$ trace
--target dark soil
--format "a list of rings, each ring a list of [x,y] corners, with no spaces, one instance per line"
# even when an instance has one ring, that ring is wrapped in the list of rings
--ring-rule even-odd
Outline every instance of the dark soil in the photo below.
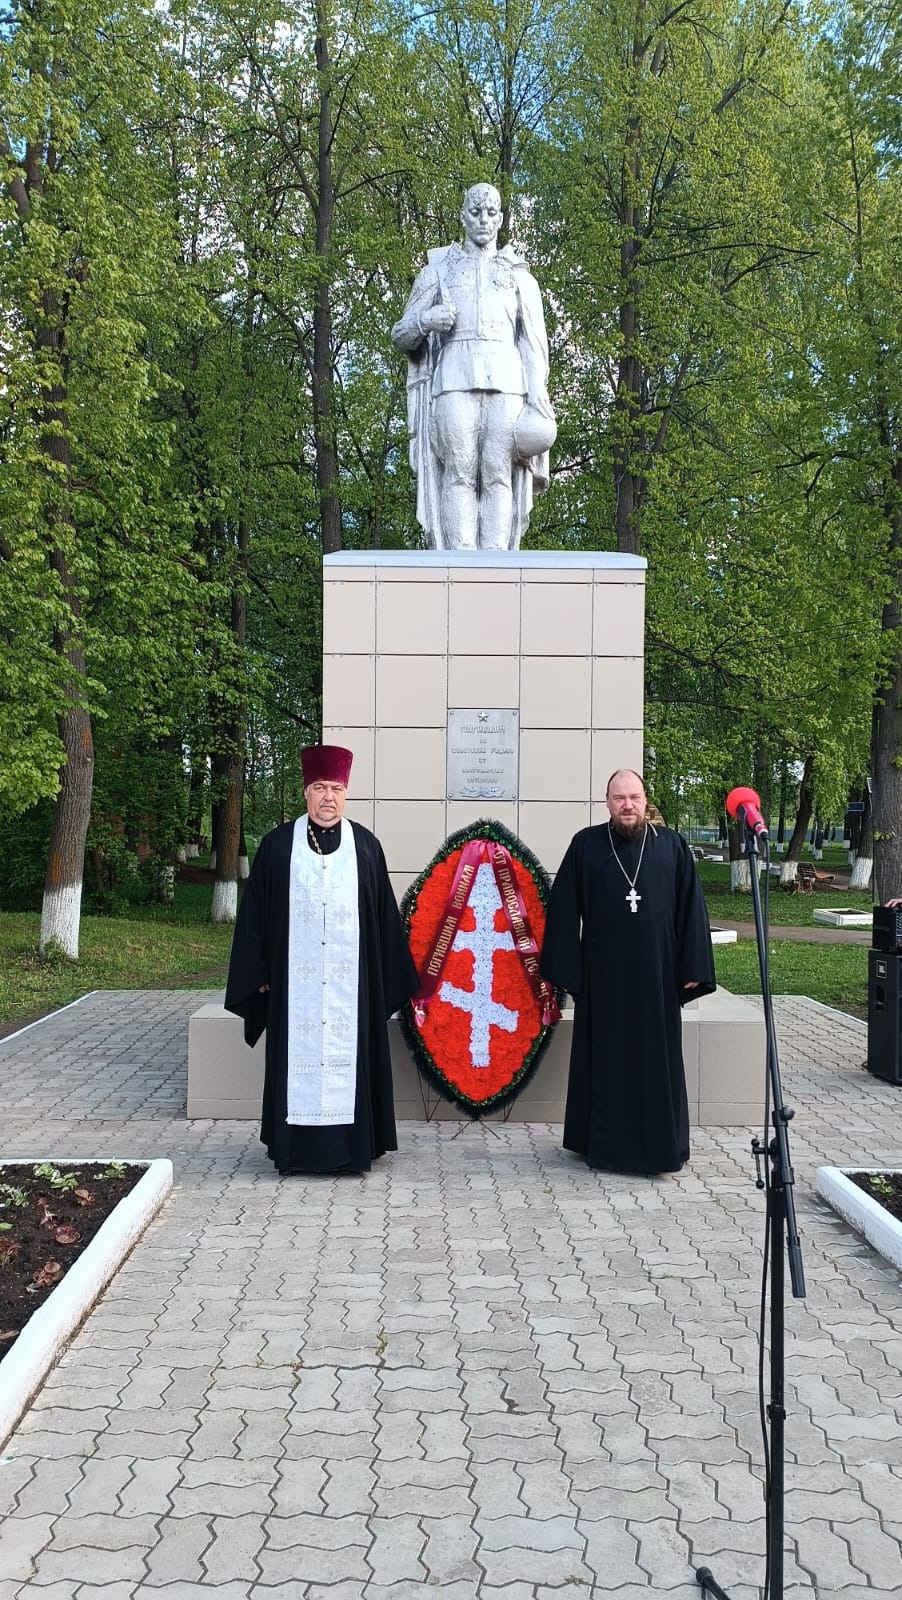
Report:
[[[849,1172],[847,1175],[860,1189],[871,1197],[897,1220],[902,1222],[902,1173],[898,1172]]]
[[[131,1191],[147,1169],[143,1165],[88,1163],[77,1165],[46,1163],[34,1164],[49,1169],[44,1176],[36,1176],[34,1165],[0,1165],[0,1362],[10,1349],[30,1316],[49,1295],[121,1199]]]

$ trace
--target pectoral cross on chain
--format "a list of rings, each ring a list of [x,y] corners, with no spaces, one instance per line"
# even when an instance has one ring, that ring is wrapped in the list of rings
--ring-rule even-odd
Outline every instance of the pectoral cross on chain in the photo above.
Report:
[[[636,914],[638,909],[638,904],[642,897],[637,892],[634,885],[631,886],[628,894],[624,897],[630,904],[631,913]]]

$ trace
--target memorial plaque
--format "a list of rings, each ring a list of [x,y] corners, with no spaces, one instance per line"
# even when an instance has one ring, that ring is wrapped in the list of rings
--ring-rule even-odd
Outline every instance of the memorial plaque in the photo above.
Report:
[[[452,800],[516,800],[518,796],[519,749],[519,711],[512,709],[449,710],[447,753],[447,799]]]

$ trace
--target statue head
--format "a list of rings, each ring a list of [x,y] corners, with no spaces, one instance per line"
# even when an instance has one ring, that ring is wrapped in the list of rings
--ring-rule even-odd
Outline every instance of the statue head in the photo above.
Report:
[[[494,243],[501,225],[503,213],[502,201],[499,191],[488,183],[478,183],[467,190],[464,196],[460,218],[468,239],[473,244],[482,248]]]

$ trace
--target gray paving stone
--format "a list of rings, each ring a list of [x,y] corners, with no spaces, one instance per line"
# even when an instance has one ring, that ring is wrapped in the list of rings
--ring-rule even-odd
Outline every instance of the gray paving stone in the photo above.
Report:
[[[328,1472],[331,1462],[315,1459],[292,1460],[283,1458],[277,1463],[275,1480],[272,1491],[272,1503],[275,1517],[285,1518],[306,1512],[317,1513],[326,1509],[322,1494],[328,1478]]]
[[[135,1585],[129,1580],[105,1585],[83,1584],[76,1587],[70,1584],[64,1586],[58,1585],[42,1591],[42,1596],[51,1596],[55,1588],[65,1587],[71,1600],[71,1596],[77,1593],[78,1600],[131,1600],[135,1592]]]
[[[245,1413],[245,1423],[236,1442],[236,1452],[246,1459],[277,1460],[281,1453],[283,1439],[288,1431],[288,1425],[283,1413],[268,1409],[263,1411],[249,1411]]]
[[[7,1509],[11,1510],[14,1502],[18,1515],[24,1518],[46,1514],[53,1516],[59,1515],[68,1508],[82,1481],[83,1472],[90,1464],[71,1456],[62,1456],[57,1461],[49,1460],[34,1464],[39,1470],[32,1471],[31,1458],[26,1459],[24,1473],[10,1474],[10,1488],[14,1489],[19,1483],[18,1492],[13,1494]],[[0,1473],[0,1493],[7,1487],[4,1473]]]
[[[588,1586],[593,1584],[595,1575],[582,1558],[582,1542],[575,1548],[565,1548],[552,1551],[535,1550],[528,1542],[523,1545],[509,1545],[502,1549],[492,1550],[480,1547],[477,1560],[485,1575],[485,1583],[500,1587],[514,1583],[521,1583],[558,1585],[576,1582]]]
[[[159,1535],[156,1543],[146,1559],[146,1579],[150,1584],[161,1585],[177,1582],[201,1583],[206,1575],[202,1559],[212,1539],[211,1518],[200,1516],[164,1519],[159,1525]]]
[[[261,1551],[259,1561],[261,1585],[277,1585],[291,1582],[332,1586],[349,1578],[356,1579],[361,1588],[369,1576],[364,1546],[348,1542],[335,1549],[310,1547],[306,1545],[288,1549],[268,1547]],[[203,1600],[210,1600],[208,1590]]]
[[[375,1475],[371,1463],[362,1459],[357,1458],[348,1460],[326,1461],[326,1477],[321,1490],[321,1498],[327,1515],[333,1518],[356,1512],[366,1516],[378,1507],[378,1498],[374,1489]]]
[[[39,1554],[34,1562],[33,1575],[39,1593],[45,1590],[45,1586],[56,1583],[76,1585],[83,1581],[104,1585],[122,1582],[135,1584],[145,1575],[146,1547],[134,1546],[113,1550],[100,1550],[94,1547],[81,1546],[64,1550],[46,1549]]]
[[[427,1574],[421,1558],[426,1537],[414,1515],[401,1514],[389,1517],[375,1516],[370,1519],[369,1526],[373,1534],[373,1541],[367,1553],[367,1563],[370,1568],[373,1582],[385,1586],[408,1580],[425,1581]]]
[[[321,1596],[332,1595],[343,1598],[346,1594],[349,1599],[352,1593],[360,1594],[360,1585],[328,1585],[324,1587],[294,1580],[290,1580],[283,1583],[267,1584],[254,1584],[247,1590],[248,1600],[309,1600],[312,1595],[317,1594]],[[209,1593],[205,1599],[209,1600]]]
[[[255,1580],[259,1575],[258,1555],[263,1545],[264,1537],[262,1527],[263,1519],[261,1515],[227,1513],[223,1507],[224,1514],[213,1518],[211,1524],[212,1538],[202,1557],[205,1579],[212,1586],[235,1580]]]
[[[443,1600],[473,1600],[473,1580],[463,1580],[440,1585],[436,1587],[431,1584],[425,1585],[420,1581],[404,1581],[387,1584],[372,1582],[365,1585],[359,1600],[424,1600],[424,1596],[436,1594]],[[318,1591],[319,1600],[331,1600],[331,1591]]]
[[[166,1584],[164,1588],[142,1584],[133,1590],[132,1600],[161,1600],[164,1595],[166,1600],[211,1600],[211,1586],[205,1582],[177,1580]],[[254,1592],[246,1582],[238,1581],[217,1585],[215,1589],[215,1600],[248,1600]],[[98,1600],[103,1600],[103,1596],[98,1596]]]
[[[25,1517],[14,1516],[4,1519],[3,1536],[0,1542],[0,1581],[27,1580],[34,1575],[36,1559],[50,1539],[54,1516],[45,1514]]]
[[[149,1514],[162,1517],[170,1508],[170,1494],[178,1482],[182,1463],[179,1458],[162,1456],[150,1459],[118,1458],[130,1461],[130,1475],[119,1495],[122,1516],[127,1517]]]

